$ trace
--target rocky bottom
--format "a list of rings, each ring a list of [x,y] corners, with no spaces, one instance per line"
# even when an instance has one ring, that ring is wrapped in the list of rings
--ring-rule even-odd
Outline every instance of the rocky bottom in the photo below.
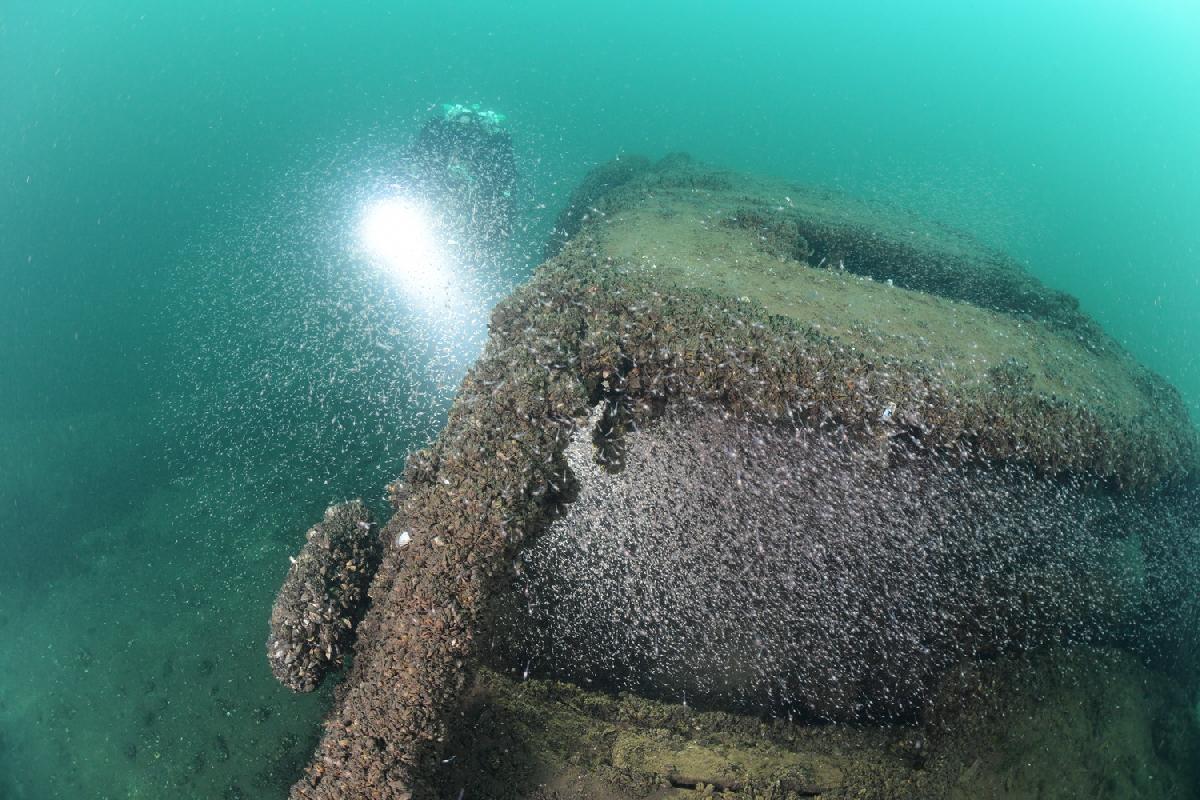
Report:
[[[438,776],[438,797],[502,800],[630,800],[705,797],[745,800],[787,800],[804,797],[881,799],[888,798],[1192,798],[1200,789],[1200,729],[1183,690],[1122,651],[1082,647],[1044,650],[1026,657],[968,664],[947,674],[919,723],[903,726],[807,724],[720,712],[701,712],[682,704],[664,704],[629,694],[610,695],[586,691],[569,684],[481,670],[456,716]]]

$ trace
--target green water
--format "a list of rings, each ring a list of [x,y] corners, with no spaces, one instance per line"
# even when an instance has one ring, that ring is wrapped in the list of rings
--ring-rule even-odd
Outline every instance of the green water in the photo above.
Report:
[[[525,214],[511,260],[486,276],[497,294],[532,268],[553,215],[587,167],[618,154],[687,151],[708,162],[830,186],[912,208],[1014,253],[1042,280],[1069,292],[1140,359],[1169,378],[1200,415],[1200,10],[1191,2],[1075,2],[763,3],[456,4],[450,11],[405,3],[12,3],[0,5],[0,798],[282,797],[313,744],[328,696],[295,698],[273,682],[262,653],[268,607],[300,534],[327,503],[356,495],[377,502],[409,450],[434,435],[471,343],[450,353],[348,246],[363,199],[438,102],[478,99],[507,113],[517,149]]]

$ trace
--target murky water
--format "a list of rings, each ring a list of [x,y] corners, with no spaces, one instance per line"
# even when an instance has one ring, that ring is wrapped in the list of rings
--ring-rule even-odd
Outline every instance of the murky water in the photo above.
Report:
[[[460,378],[485,341],[487,308],[539,264],[555,215],[588,167],[618,155],[684,150],[709,163],[821,185],[917,212],[1012,253],[1038,278],[1069,293],[1136,357],[1177,386],[1194,416],[1200,412],[1200,150],[1199,11],[1185,2],[845,4],[826,10],[779,2],[720,4],[464,4],[449,10],[383,3],[296,9],[270,3],[130,3],[15,3],[0,14],[0,373],[0,797],[283,797],[312,749],[329,693],[297,698],[273,682],[263,652],[270,602],[304,531],[329,503],[357,496],[382,510],[384,484],[400,472],[407,454],[437,434]],[[372,213],[390,214],[411,143],[444,103],[478,103],[501,112],[515,152],[514,227],[503,247],[458,240],[450,255],[461,301],[453,314],[386,268],[389,259],[433,258],[369,236]],[[810,711],[812,689],[772,685],[762,664],[743,666],[754,631],[742,630],[723,672],[681,676],[670,692],[736,674],[739,702],[759,691],[792,691]],[[795,656],[785,640],[762,663]],[[1045,503],[1071,503],[1069,486]],[[591,675],[607,654],[577,667]]]

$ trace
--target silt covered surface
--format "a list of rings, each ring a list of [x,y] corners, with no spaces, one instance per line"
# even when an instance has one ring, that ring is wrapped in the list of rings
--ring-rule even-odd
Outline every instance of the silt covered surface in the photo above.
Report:
[[[440,438],[413,458],[392,492],[397,513],[383,530],[385,552],[349,668],[323,738],[293,797],[438,797],[447,792],[446,743],[470,738],[469,685],[481,659],[507,669],[620,684],[682,707],[677,688],[743,722],[770,711],[792,713],[814,737],[838,731],[819,722],[836,718],[864,725],[904,724],[935,739],[939,688],[951,664],[1030,665],[1019,656],[1065,640],[1083,648],[1119,647],[1139,655],[1168,693],[1195,656],[1197,535],[1194,434],[1174,390],[1130,359],[1063,295],[1046,289],[1005,259],[933,229],[914,239],[906,221],[831,197],[672,160],[599,169],[564,219],[571,234],[528,284],[495,310],[488,348],[466,378]],[[531,650],[571,617],[601,634],[617,629],[580,587],[592,569],[619,576],[637,614],[612,648],[594,636],[562,655]],[[752,566],[732,587],[756,611],[742,627],[777,642],[731,641],[730,605],[677,602],[678,581],[702,567],[719,583]],[[643,561],[614,549],[612,517],[587,494],[611,478],[624,481],[632,508],[650,512],[632,527]],[[705,437],[734,447],[735,455],[697,491],[678,491],[682,475],[703,461]],[[740,469],[759,484],[775,468],[792,481],[766,481],[773,495],[729,500]],[[584,797],[648,797],[658,790],[597,779]],[[557,583],[568,587],[562,617],[521,599]],[[825,786],[828,796],[886,796],[892,778],[864,778],[856,795]],[[751,535],[772,537],[774,560],[745,547]],[[675,525],[715,510],[729,517],[721,525]],[[505,634],[515,615],[527,614],[527,640]],[[928,760],[907,746],[906,781]],[[984,759],[966,779],[970,782],[998,774]],[[1008,723],[980,716],[984,734],[1000,734]],[[538,796],[534,774],[512,796]],[[693,647],[656,659],[654,645]],[[732,562],[678,557],[708,550]],[[874,751],[848,744],[850,757],[870,760]],[[1018,524],[1030,513],[1040,514],[1040,528]],[[556,558],[528,559],[551,544]],[[818,547],[835,568],[819,570]],[[744,789],[714,782],[731,797]]]

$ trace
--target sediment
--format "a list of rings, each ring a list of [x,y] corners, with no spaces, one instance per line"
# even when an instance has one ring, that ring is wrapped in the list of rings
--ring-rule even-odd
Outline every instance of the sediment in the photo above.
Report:
[[[841,543],[838,594],[795,591],[771,595],[796,618],[821,626],[831,647],[820,660],[783,649],[779,669],[798,678],[794,707],[802,717],[922,723],[953,663],[1012,664],[1065,638],[1083,647],[1125,648],[1152,668],[1184,676],[1198,637],[1195,599],[1182,596],[1199,553],[1196,434],[1173,387],[1138,364],[1059,292],[1049,290],[1004,257],[920,221],[831,195],[710,169],[676,156],[656,164],[638,160],[594,175],[562,218],[564,232],[533,279],[495,310],[486,351],[469,373],[436,443],[412,456],[393,492],[395,513],[383,531],[384,561],[370,588],[371,608],[359,627],[354,657],[313,760],[291,794],[297,798],[431,798],[441,796],[445,743],[463,735],[464,701],[480,661],[503,663],[520,656],[499,645],[515,587],[535,578],[524,557],[578,516],[567,553],[600,526],[571,508],[588,490],[567,451],[583,437],[604,473],[663,476],[651,457],[633,458],[644,437],[652,448],[674,435],[684,452],[696,426],[717,424],[755,458],[772,438],[794,437],[837,474],[796,479],[795,520],[813,520],[839,479],[855,492],[831,503],[841,514],[823,533],[809,523],[791,528],[800,546]],[[968,577],[994,581],[939,624],[936,606],[914,621],[908,601],[889,604],[889,573],[954,592]],[[591,794],[550,794],[517,787],[511,797],[645,797],[658,790],[600,782]],[[1019,529],[1019,518],[1048,508],[1063,535],[1045,542]],[[991,498],[1007,523],[975,528],[965,516],[986,509],[968,502]],[[894,675],[879,666],[925,648],[917,674]],[[940,558],[904,557],[905,532],[939,548]],[[722,493],[681,492],[700,512],[723,503]],[[650,654],[600,649],[599,656],[628,655],[616,672],[644,663]],[[755,529],[783,535],[779,519],[758,528],[722,527],[730,538]],[[1032,583],[1011,579],[1030,563],[1048,565]],[[831,670],[853,676],[841,694],[828,692]],[[909,796],[864,779],[874,792],[828,796]],[[664,574],[647,570],[636,590],[654,592]],[[1014,546],[972,549],[978,532]],[[544,636],[550,621],[533,617],[532,636]],[[649,626],[652,634],[670,630],[669,614]],[[902,600],[923,597],[920,584],[905,587]],[[871,542],[888,544],[890,559],[880,559]],[[694,678],[669,668],[664,682]],[[775,463],[789,466],[787,448],[779,446]],[[541,669],[570,671],[549,657]],[[756,705],[752,691],[734,699]],[[909,746],[909,773],[919,769]],[[1082,542],[1086,559],[1071,560]]]
[[[709,797],[731,800],[796,800],[807,797],[906,800],[913,798],[980,800],[1033,797],[1124,797],[1189,798],[1198,778],[1200,738],[1186,706],[1187,694],[1121,650],[1080,647],[1043,649],[1019,657],[965,663],[945,676],[924,719],[914,725],[816,726],[777,717],[768,719],[648,700],[637,695],[591,692],[571,683],[506,676],[484,668],[477,672],[444,751],[455,757],[439,769],[436,797],[477,797],[492,800],[596,800]]]

